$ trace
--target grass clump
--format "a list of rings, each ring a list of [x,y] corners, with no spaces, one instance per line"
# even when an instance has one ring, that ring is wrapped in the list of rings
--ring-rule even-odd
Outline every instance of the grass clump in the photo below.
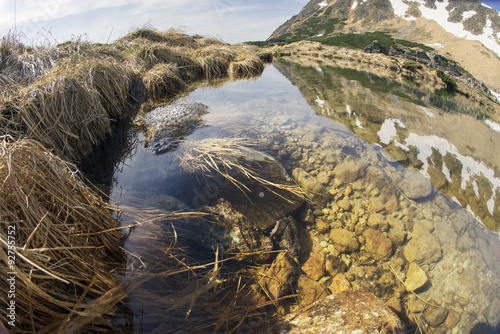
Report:
[[[68,60],[52,70],[33,84],[22,89],[16,98],[19,121],[29,137],[37,139],[46,146],[75,161],[87,154],[93,147],[109,135],[111,131],[111,118],[120,116],[128,106],[127,101],[130,84],[133,73],[125,67],[121,66],[112,59],[88,59],[80,61]]]
[[[457,88],[457,84],[455,80],[448,74],[441,70],[437,69],[436,71],[438,76],[446,86],[448,90],[454,90]]]
[[[116,229],[117,221],[112,218],[108,206],[79,179],[76,168],[50,153],[40,144],[32,140],[25,140],[10,142],[4,140],[0,145],[0,256],[5,268],[12,266],[10,270],[16,272],[16,329],[23,332],[44,333],[60,331],[77,315],[85,315],[86,321],[104,315],[95,306],[95,300],[120,285],[117,279],[110,271],[106,263],[118,263],[121,259],[112,257],[122,236]],[[8,295],[7,270],[1,270],[0,288],[3,297]],[[7,323],[6,307],[1,309],[0,316],[3,323]],[[15,257],[14,263],[8,263],[7,254]],[[88,322],[78,322],[82,329]],[[113,306],[119,300],[115,300],[107,306]]]
[[[410,60],[406,60],[402,66],[404,68],[411,71],[414,71],[418,69],[423,69],[423,65],[417,62]]]
[[[264,64],[258,56],[251,56],[244,59],[238,61],[232,62],[229,66],[229,74],[232,79],[243,78],[248,78],[260,75],[264,69]]]
[[[185,84],[179,76],[179,72],[177,66],[173,64],[157,64],[143,76],[147,96],[153,100],[158,101],[173,97],[177,93],[185,87]]]

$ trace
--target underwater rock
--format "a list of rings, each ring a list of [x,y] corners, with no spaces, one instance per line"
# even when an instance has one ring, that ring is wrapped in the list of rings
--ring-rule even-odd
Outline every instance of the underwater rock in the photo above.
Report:
[[[272,300],[276,300],[286,294],[292,287],[297,271],[297,265],[293,258],[286,252],[280,252],[273,262],[269,270],[263,278],[262,277],[261,283],[271,295],[269,296]]]
[[[429,234],[422,234],[417,237],[415,234],[412,238],[404,248],[403,253],[408,262],[415,262],[420,265],[426,264],[430,264],[438,262],[442,257],[442,250],[439,239],[432,234],[428,233]]]
[[[310,307],[305,309],[300,309],[295,312],[276,320],[272,319],[267,321],[254,332],[268,334],[275,333],[301,334],[330,333],[382,333],[393,334],[406,333],[405,327],[401,321],[397,316],[384,302],[380,300],[371,293],[366,292],[344,291],[330,295],[314,304]]]
[[[439,307],[440,308],[436,308],[432,309],[429,313],[425,312],[423,317],[425,322],[431,327],[437,327],[445,321],[448,315],[449,311],[449,310],[445,308]]]
[[[318,281],[324,275],[325,271],[325,257],[324,253],[316,252],[304,263],[302,269],[307,276],[316,281]]]
[[[143,124],[147,131],[147,146],[156,154],[165,153],[174,149],[177,147],[181,138],[191,133],[201,125],[201,116],[207,112],[207,106],[201,103],[176,103],[157,108],[145,114],[143,120]]]
[[[352,287],[350,283],[346,278],[344,274],[338,274],[333,277],[333,278],[330,285],[329,286],[330,291],[333,293],[352,290]]]
[[[338,165],[334,168],[334,172],[336,179],[340,180],[341,184],[352,183],[365,174],[365,170],[367,166],[367,163],[363,161],[349,160]]]
[[[427,198],[436,193],[436,189],[429,179],[420,173],[410,170],[405,170],[401,184],[399,186],[401,190],[408,198],[415,200]]]
[[[332,229],[330,233],[329,237],[334,243],[335,248],[342,253],[349,252],[353,252],[359,248],[359,243],[354,233],[344,229],[338,228],[336,229]]]
[[[377,230],[371,229],[367,229],[363,234],[366,240],[366,248],[368,252],[372,255],[375,260],[388,260],[392,253],[392,248],[393,246],[391,240],[387,237],[381,232]]]
[[[415,263],[410,263],[406,277],[405,283],[404,283],[407,291],[410,292],[414,291],[422,287],[428,282],[428,278],[425,272]]]

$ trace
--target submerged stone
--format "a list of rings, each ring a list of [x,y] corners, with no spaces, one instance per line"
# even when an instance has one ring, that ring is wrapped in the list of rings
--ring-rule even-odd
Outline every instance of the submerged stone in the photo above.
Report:
[[[201,116],[207,112],[207,106],[203,104],[194,102],[196,103],[177,103],[157,108],[145,114],[143,119],[143,123],[147,132],[147,146],[156,154],[166,153],[176,148],[183,137],[191,133],[200,126],[202,121]]]
[[[371,293],[350,291],[343,291],[328,296],[305,309],[300,309],[284,317],[267,321],[260,326],[255,328],[254,333],[286,333],[290,334],[307,333],[380,333],[394,334],[406,333],[405,327],[401,321],[397,316],[386,304]]]
[[[401,184],[399,186],[400,188],[407,197],[414,200],[423,199],[429,197],[437,192],[436,188],[434,186],[430,180],[420,173],[410,170],[405,170]]]
[[[422,287],[428,282],[428,278],[425,272],[415,263],[410,263],[408,271],[406,277],[405,283],[404,283],[407,291],[410,292],[414,291]]]
[[[353,252],[359,248],[359,243],[357,238],[355,234],[345,229],[338,228],[336,229],[332,229],[330,233],[329,237],[334,243],[335,248],[342,253],[349,252]]]

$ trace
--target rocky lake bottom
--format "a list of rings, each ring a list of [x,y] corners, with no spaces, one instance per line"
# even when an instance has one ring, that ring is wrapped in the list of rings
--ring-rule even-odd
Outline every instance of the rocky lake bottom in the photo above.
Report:
[[[317,112],[283,73],[282,65],[269,65],[261,76],[253,80],[230,82],[218,87],[199,88],[180,100],[184,103],[201,103],[207,106],[205,114],[201,116],[203,125],[193,130],[171,150],[162,154],[155,154],[145,146],[143,135],[134,131],[133,152],[114,172],[110,195],[113,201],[129,206],[127,194],[132,194],[166,210],[198,210],[228,202],[225,212],[216,213],[221,217],[229,213],[236,217],[242,210],[249,221],[255,222],[269,207],[278,212],[275,221],[290,215],[294,222],[286,222],[288,229],[278,247],[291,253],[292,259],[280,256],[262,266],[283,280],[278,284],[264,281],[268,294],[257,291],[251,298],[257,303],[271,296],[278,298],[294,293],[296,301],[277,313],[291,313],[329,295],[355,291],[372,293],[405,322],[431,333],[467,333],[481,325],[494,330],[500,320],[500,239],[498,234],[489,230],[456,202],[438,190],[424,174],[403,166],[378,144],[371,144],[353,134],[346,126]],[[303,204],[285,209],[265,188],[252,196],[246,206],[237,201],[226,182],[196,183],[179,167],[179,155],[187,148],[205,140],[217,140],[222,138],[237,141],[242,138],[257,152],[261,152],[284,169],[284,175],[305,190],[309,197]],[[192,240],[208,248],[215,245],[221,232],[205,223],[186,223],[185,230],[193,229],[206,238],[192,236]],[[238,233],[230,232],[227,249],[242,250],[241,241],[247,231],[239,225]],[[262,319],[245,321],[242,326],[257,328]],[[270,224],[265,237],[272,237],[279,227]],[[388,95],[395,107],[402,103],[396,95]],[[270,248],[261,240],[257,242],[263,251],[276,249]],[[366,101],[369,97],[357,96],[358,100]],[[426,111],[419,107],[424,116]]]

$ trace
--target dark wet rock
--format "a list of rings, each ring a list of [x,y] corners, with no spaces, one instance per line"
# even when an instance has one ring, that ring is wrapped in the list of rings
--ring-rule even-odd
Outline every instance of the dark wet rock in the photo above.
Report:
[[[143,120],[143,124],[147,131],[147,146],[156,154],[164,153],[172,150],[176,148],[183,137],[191,133],[200,126],[202,121],[201,116],[207,112],[207,106],[200,103],[176,103],[157,108],[145,114]]]
[[[336,179],[340,180],[342,184],[350,183],[355,181],[364,175],[366,170],[367,164],[366,162],[355,160],[350,160],[340,164],[335,167],[333,171]]]
[[[301,252],[302,247],[301,246],[299,234],[299,227],[296,220],[292,216],[288,216],[278,220],[275,225],[269,233],[269,235],[275,244],[275,248],[282,250],[288,250],[291,256],[297,258]]]
[[[445,308],[439,307],[440,308],[435,308],[433,309],[429,312],[424,313],[424,317],[423,315],[424,320],[429,326],[433,327],[437,327],[445,321],[448,315],[449,310]]]
[[[381,232],[379,230],[369,229],[362,234],[365,238],[366,242],[366,250],[372,255],[375,260],[387,260],[391,256],[393,247],[391,240]]]
[[[332,255],[328,255],[326,259],[325,264],[325,268],[328,273],[332,276],[335,276],[340,273],[344,272],[347,268],[346,264],[338,257]]]
[[[406,333],[404,325],[389,307],[382,301],[376,298],[373,294],[365,292],[343,291],[344,292],[335,293],[317,302],[310,307],[305,309],[301,309],[284,317],[277,319],[272,319],[263,323],[254,333],[272,334],[285,333],[291,334],[342,333],[377,333],[381,332],[390,333]]]
[[[342,253],[349,252],[353,252],[359,248],[359,242],[354,233],[344,229],[339,228],[335,229],[331,229],[329,237],[334,244],[334,246],[338,251]]]
[[[205,211],[209,212],[212,216],[212,220],[198,220],[196,225],[180,227],[179,231],[186,231],[184,236],[194,241],[204,248],[211,249],[220,248],[222,252],[237,254],[246,252],[258,254],[252,257],[255,261],[260,262],[267,260],[270,256],[269,252],[273,250],[274,244],[271,237],[265,235],[261,229],[260,229],[243,215],[232,207],[230,203],[223,199],[220,199],[215,207],[206,207]]]
[[[261,283],[269,294],[272,300],[276,300],[284,295],[291,290],[292,286],[297,275],[297,264],[291,256],[286,252],[280,252],[273,262],[269,270],[263,278],[262,277]]]
[[[426,198],[436,193],[436,189],[433,185],[430,180],[420,173],[410,170],[405,170],[404,174],[404,178],[399,186],[402,192],[409,198],[415,200]]]

